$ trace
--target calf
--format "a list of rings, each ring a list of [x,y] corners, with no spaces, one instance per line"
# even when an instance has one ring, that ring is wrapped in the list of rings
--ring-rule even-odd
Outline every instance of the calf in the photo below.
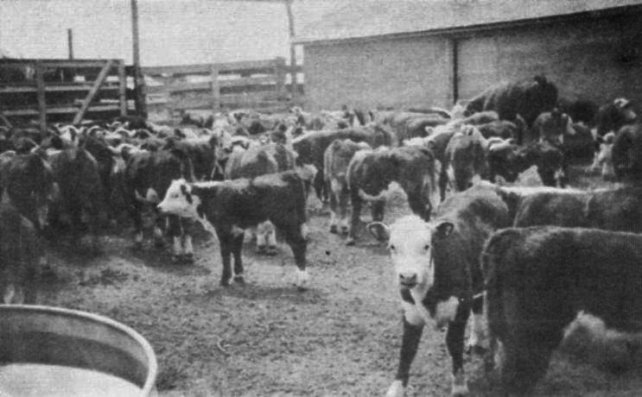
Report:
[[[205,228],[218,236],[223,265],[223,270],[220,282],[221,286],[228,286],[232,277],[231,254],[234,258],[234,282],[244,283],[242,258],[241,253],[244,234],[242,230],[270,220],[281,233],[292,250],[298,270],[296,283],[299,288],[305,288],[309,278],[306,268],[306,260],[305,256],[307,243],[302,233],[302,227],[306,220],[305,204],[306,200],[304,180],[296,171],[287,171],[279,173],[260,176],[252,179],[242,178],[226,181],[189,183],[182,179],[174,180],[158,208],[161,212],[200,221]]]
[[[628,99],[620,97],[615,99],[611,102],[600,106],[595,117],[597,136],[603,136],[609,132],[616,132],[625,125],[636,123],[638,118],[635,110],[632,104]]]
[[[372,208],[372,217],[375,222],[383,220],[385,204],[390,183],[397,182],[406,193],[411,210],[425,220],[429,219],[431,211],[438,201],[436,185],[437,172],[434,155],[429,149],[412,146],[404,146],[392,149],[386,148],[359,151],[349,163],[347,176],[352,207],[351,224],[347,244],[354,245],[360,220],[361,207],[364,201],[369,201]]]
[[[553,145],[558,147],[563,145],[565,135],[575,135],[571,118],[556,108],[551,111],[542,113],[536,118],[531,129],[526,131],[527,133],[519,143],[528,144],[534,142],[548,142]]]
[[[152,204],[155,212],[156,207],[174,179],[184,178],[191,181],[193,177],[191,161],[182,151],[176,150],[170,151],[163,150],[155,152],[141,151],[123,153],[126,163],[123,184],[130,214],[134,222],[135,234],[135,247],[141,247],[143,240],[142,215],[145,205]],[[193,261],[193,249],[191,236],[186,231],[182,220],[175,216],[170,216],[168,234],[173,238],[173,261],[184,260],[188,262]],[[163,218],[156,213],[154,231],[154,237],[157,246],[161,246],[163,242]]]
[[[36,303],[36,282],[39,260],[42,256],[43,252],[36,228],[32,222],[20,214],[19,210],[9,202],[8,197],[3,197],[0,207],[0,292],[2,296],[2,303],[6,304],[15,303],[23,303],[32,304]]]
[[[274,143],[251,147],[245,150],[237,147],[231,154],[226,164],[225,173],[225,179],[248,178],[253,178],[259,176],[294,169],[295,154],[283,145]],[[256,230],[257,240],[257,248],[259,253],[275,254],[277,249],[276,242],[276,237],[274,227],[271,222],[267,221],[258,226]]]
[[[612,151],[615,139],[615,135],[613,132],[609,132],[601,138],[598,137],[598,148],[595,153],[594,160],[589,171],[594,172],[600,169],[600,175],[606,180],[610,180],[614,178],[615,174],[612,156]]]
[[[470,344],[479,346],[482,342],[484,330],[482,323],[483,300],[480,293],[483,288],[483,280],[479,258],[485,239],[495,230],[510,225],[507,206],[491,187],[476,184],[473,188],[452,195],[439,206],[434,221],[427,222],[414,215],[401,218],[389,227],[379,222],[369,224],[368,229],[381,239],[387,240],[402,300],[403,314],[403,334],[399,365],[395,379],[388,391],[387,396],[392,397],[403,396],[409,377],[409,369],[417,351],[424,325],[434,319],[438,328],[448,325],[446,344],[452,360],[452,395],[466,394],[468,390],[463,366],[464,334],[471,309],[473,313],[473,324]]]
[[[330,233],[338,233],[340,224],[342,234],[348,234],[348,217],[347,219],[348,207],[349,189],[347,181],[347,176],[348,166],[351,160],[357,151],[370,149],[370,146],[364,142],[359,143],[348,140],[335,140],[326,150],[324,154],[324,175],[326,187],[330,194],[330,208],[331,212]]]
[[[482,255],[487,292],[488,320],[491,336],[501,342],[504,354],[500,369],[502,382],[506,392],[521,395],[528,393],[546,372],[551,353],[561,342],[565,327],[571,323],[580,311],[599,317],[610,327],[623,331],[642,331],[642,297],[639,292],[642,288],[642,235],[580,228],[533,227],[500,230],[489,238],[484,247]]]
[[[495,181],[496,176],[501,176],[506,181],[511,183],[517,180],[518,176],[523,172],[533,166],[537,166],[537,171],[540,178],[545,186],[564,186],[566,179],[566,164],[564,160],[564,155],[561,150],[547,142],[534,142],[524,146],[520,146],[508,143],[502,143],[495,145],[491,144],[488,150],[487,156],[488,168],[488,176],[491,181]]]
[[[23,216],[30,220],[38,232],[43,230],[48,220],[48,211],[53,202],[57,198],[58,186],[55,182],[51,166],[46,158],[46,153],[42,150],[36,150],[35,152],[21,155],[11,151],[0,154],[0,191],[6,190],[9,198],[13,204]]]
[[[222,149],[219,143],[220,140],[218,136],[214,135],[210,137],[203,137],[181,140],[173,138],[168,139],[163,149],[170,150],[181,151],[183,156],[189,158],[192,163],[194,173],[194,177],[198,180],[208,180],[213,178],[218,159],[223,157]]]
[[[462,191],[470,187],[484,175],[486,170],[485,149],[482,134],[472,126],[466,126],[451,137],[446,148],[445,161],[442,166],[446,168],[448,179],[454,191]]]

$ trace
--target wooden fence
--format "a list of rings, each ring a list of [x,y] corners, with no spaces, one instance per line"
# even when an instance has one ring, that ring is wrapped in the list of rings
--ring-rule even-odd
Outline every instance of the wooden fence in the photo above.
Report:
[[[100,119],[127,115],[128,109],[127,74],[124,61],[119,59],[96,60],[14,59],[0,59],[0,114],[4,120],[10,124],[24,124],[27,120],[37,118],[40,129],[44,134],[47,122],[71,122],[78,125],[84,118]]]
[[[174,117],[180,112],[186,110],[207,110],[216,112],[223,109],[251,108],[265,112],[272,112],[284,110],[294,104],[300,104],[304,87],[300,84],[294,87],[288,81],[288,74],[302,72],[302,66],[289,67],[283,57],[269,60],[174,66],[150,67],[141,68],[146,80],[146,102],[150,113],[164,109]]]

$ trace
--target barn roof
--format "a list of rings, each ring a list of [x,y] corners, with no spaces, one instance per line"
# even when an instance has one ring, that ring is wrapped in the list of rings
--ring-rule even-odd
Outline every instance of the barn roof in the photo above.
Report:
[[[300,44],[320,42],[435,31],[471,29],[497,24],[542,19],[557,16],[564,16],[617,9],[625,7],[642,5],[642,0],[394,0],[363,0],[348,2],[342,7],[328,14],[319,22],[305,26],[296,37],[295,42]]]

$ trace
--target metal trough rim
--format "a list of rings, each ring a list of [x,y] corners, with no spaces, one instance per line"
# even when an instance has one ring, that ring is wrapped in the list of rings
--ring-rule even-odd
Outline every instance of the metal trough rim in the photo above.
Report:
[[[114,328],[124,333],[139,343],[148,359],[149,369],[144,385],[141,391],[141,395],[146,396],[151,396],[154,390],[158,368],[156,355],[148,341],[134,329],[128,326],[103,315],[92,313],[85,311],[52,306],[38,305],[10,304],[0,304],[0,312],[28,312],[50,314],[56,314],[65,317],[77,318],[89,320]]]

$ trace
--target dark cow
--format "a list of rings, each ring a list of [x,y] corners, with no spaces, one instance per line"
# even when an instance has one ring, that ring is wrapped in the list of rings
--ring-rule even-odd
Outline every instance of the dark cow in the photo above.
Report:
[[[306,251],[307,243],[302,233],[302,228],[306,220],[305,202],[306,198],[304,180],[297,171],[292,170],[279,173],[266,175],[251,179],[243,178],[226,181],[189,183],[182,179],[173,181],[158,209],[162,212],[199,221],[209,231],[218,236],[223,264],[222,278],[220,282],[222,286],[228,286],[234,274],[234,282],[244,283],[241,251],[244,237],[243,229],[257,225],[269,219],[281,233],[292,250],[298,270],[296,283],[299,288],[304,288],[310,279],[306,269]],[[232,273],[231,260],[232,254],[234,258],[234,273]]]
[[[599,108],[595,119],[595,123],[598,136],[603,136],[609,132],[616,132],[625,125],[635,123],[638,118],[635,110],[631,102],[625,98],[617,98],[609,103],[603,105]]]
[[[556,108],[551,111],[541,113],[535,120],[531,128],[518,143],[527,144],[534,142],[548,142],[555,146],[562,146],[564,142],[564,137],[568,135],[574,135],[575,131],[573,128],[572,121],[569,116],[561,112]]]
[[[194,176],[197,180],[207,180],[212,179],[217,162],[223,155],[218,136],[214,135],[210,137],[206,137],[187,139],[181,139],[169,138],[162,149],[169,150],[180,151],[191,160],[193,168]]]
[[[534,121],[540,113],[551,110],[556,106],[558,93],[557,87],[543,76],[536,76],[532,79],[515,82],[507,82],[498,84],[488,88],[468,102],[465,108],[465,115],[470,115],[478,112],[490,110],[496,111],[499,115],[499,118],[505,120],[514,120],[518,114],[524,119],[528,127],[532,126]]]
[[[472,309],[473,315],[473,325],[469,342],[472,347],[483,347],[485,330],[482,322],[483,300],[480,293],[483,288],[483,279],[479,257],[485,240],[494,231],[510,224],[507,206],[491,187],[479,185],[448,197],[438,208],[433,221],[427,222],[416,216],[403,217],[389,227],[379,223],[370,224],[368,228],[376,237],[387,240],[401,295],[403,311],[403,333],[399,364],[395,379],[388,391],[387,397],[402,397],[408,382],[410,367],[418,348],[424,324],[435,322],[438,329],[448,324],[446,343],[452,360],[452,395],[466,394],[468,390],[463,365],[464,337],[466,325]]]
[[[399,142],[416,137],[424,137],[428,135],[426,127],[434,127],[440,125],[446,124],[450,119],[438,114],[431,114],[408,112],[392,112],[386,115],[382,120],[383,123],[389,125],[392,130],[396,135]]]
[[[330,229],[330,233],[339,233],[339,226],[342,234],[347,234],[349,229],[348,222],[348,209],[349,189],[347,181],[347,176],[348,166],[351,160],[357,151],[371,149],[367,143],[363,142],[355,142],[347,140],[335,140],[326,150],[324,154],[324,175],[326,187],[330,194],[330,208],[331,212]]]
[[[10,203],[5,193],[0,204],[0,292],[2,296],[2,303],[6,304],[15,303],[23,303],[32,304],[36,303],[37,294],[36,285],[39,261],[43,254],[42,248],[36,228],[33,223],[23,216],[17,208]]]
[[[623,127],[616,133],[611,152],[612,161],[615,175],[619,181],[631,183],[638,183],[642,182],[642,124],[636,123],[637,124],[627,125]]]
[[[596,142],[590,128],[582,123],[576,123],[572,123],[573,134],[565,133],[563,137],[563,142],[560,148],[569,162],[575,160],[589,160],[594,157],[596,149]]]
[[[396,145],[396,140],[393,134],[384,127],[378,126],[368,126],[357,128],[349,128],[338,130],[312,131],[292,141],[293,149],[298,153],[297,164],[307,164],[315,166],[318,171],[313,183],[317,196],[322,201],[326,201],[327,194],[324,190],[323,163],[323,159],[324,153],[328,146],[336,139],[349,139],[356,142],[366,142],[372,147]]]
[[[173,180],[182,178],[194,180],[191,161],[182,151],[177,150],[173,151],[162,150],[157,152],[139,151],[131,153],[126,151],[123,154],[126,164],[123,182],[130,215],[133,219],[135,231],[135,247],[141,247],[143,240],[143,234],[142,213],[146,204],[156,206],[161,200]],[[170,216],[168,234],[173,238],[173,259],[177,261],[183,259],[188,262],[193,260],[193,248],[190,234],[186,232],[182,220],[174,216]],[[163,243],[163,227],[164,219],[156,214],[154,232],[155,244],[160,247]]]
[[[33,153],[19,155],[11,151],[0,154],[0,191],[5,191],[13,204],[23,216],[30,220],[39,232],[43,231],[48,221],[48,212],[53,202],[57,197],[58,188],[55,183],[52,169],[47,159],[44,150],[38,150]]]
[[[251,147],[246,150],[237,147],[231,154],[226,164],[225,173],[225,179],[250,178],[254,178],[263,175],[294,169],[295,165],[295,154],[291,151],[281,144],[272,143],[264,145]],[[257,248],[259,253],[275,254],[277,249],[277,245],[274,227],[269,221],[259,224],[256,231],[257,239]]]
[[[564,98],[559,98],[557,106],[561,111],[569,115],[574,123],[580,123],[588,127],[593,127],[598,110],[597,104],[590,100],[582,99],[571,100]]]
[[[79,242],[83,228],[82,215],[84,211],[88,218],[87,227],[92,240],[92,250],[99,251],[98,239],[99,217],[104,202],[103,189],[100,177],[98,164],[95,158],[86,150],[82,148],[71,147],[63,150],[52,150],[48,151],[54,178],[59,187],[60,193],[60,198],[53,203],[50,213],[50,223],[54,226],[60,226],[63,213],[68,216],[72,239]]]
[[[494,182],[496,177],[500,176],[506,181],[511,183],[516,181],[519,175],[531,167],[536,165],[538,174],[542,182],[546,186],[564,186],[566,179],[565,164],[563,152],[547,142],[535,142],[525,146],[521,146],[508,143],[500,143],[496,145],[490,145],[487,155],[488,169],[488,178]]]
[[[352,159],[349,164],[347,177],[352,207],[351,223],[347,245],[354,245],[360,220],[360,215],[364,200],[369,201],[371,205],[373,222],[383,220],[385,204],[390,183],[397,182],[406,193],[410,209],[425,220],[429,219],[431,211],[438,201],[436,185],[437,173],[434,155],[429,149],[411,146],[404,146],[392,149],[384,148],[359,151]]]
[[[472,186],[476,181],[480,180],[486,171],[485,148],[485,143],[481,134],[475,127],[469,126],[464,126],[461,130],[453,135],[446,148],[445,161],[441,166],[446,168],[448,179],[454,191],[462,191]]]
[[[503,345],[503,358],[500,368],[502,383],[507,393],[521,395],[528,393],[545,374],[551,354],[563,338],[565,327],[571,323],[580,311],[601,318],[607,326],[622,331],[642,331],[642,296],[639,292],[642,288],[642,236],[637,234],[577,228],[542,227],[504,229],[488,239],[482,254],[487,291],[488,321],[491,335]]]

